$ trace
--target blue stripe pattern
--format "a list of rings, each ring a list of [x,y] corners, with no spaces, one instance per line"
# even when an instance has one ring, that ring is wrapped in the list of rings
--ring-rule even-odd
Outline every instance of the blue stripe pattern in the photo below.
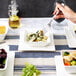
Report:
[[[66,36],[62,35],[54,35],[54,39],[66,39]]]
[[[56,50],[63,50],[67,49],[68,51],[70,49],[75,50],[76,48],[72,48],[74,49],[68,47],[68,45],[55,45]],[[54,39],[66,39],[66,36],[62,35],[54,35]],[[18,45],[9,45],[11,52],[12,50],[15,51],[13,50],[18,50]],[[6,36],[6,39],[19,39],[19,36]]]
[[[39,65],[41,66],[35,65],[39,70],[56,70],[56,66],[47,66]],[[19,70],[18,71],[21,70],[26,66],[14,66],[14,70],[17,70],[15,71]]]
[[[55,45],[56,50],[76,50],[76,48],[69,48],[68,45]],[[12,51],[18,50],[18,45],[9,45],[10,49],[9,47],[10,51],[14,50]]]
[[[6,36],[5,39],[19,39],[20,38],[19,35],[17,36]]]
[[[16,52],[15,57],[16,58],[52,58],[57,55],[60,55],[60,52]]]
[[[9,49],[10,51],[14,51],[18,50],[18,45],[9,45]]]
[[[62,35],[54,35],[54,39],[66,39],[66,36]],[[5,39],[19,39],[20,38],[18,34],[18,37],[17,35],[15,36],[6,36]]]
[[[56,50],[76,50],[76,48],[69,48],[68,45],[55,45]]]

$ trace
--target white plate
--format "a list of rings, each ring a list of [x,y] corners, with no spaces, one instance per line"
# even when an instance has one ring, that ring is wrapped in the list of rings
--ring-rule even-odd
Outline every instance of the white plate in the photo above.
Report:
[[[67,26],[69,27],[65,28],[65,33],[67,40],[68,46],[71,48],[76,48],[76,35],[73,29],[73,26]]]
[[[20,36],[19,49],[17,50],[24,51],[55,51],[54,40],[53,39],[53,35],[51,31],[50,36],[50,38],[51,40],[50,39],[51,43],[50,44],[44,47],[36,47],[30,46],[26,43],[24,37],[25,39],[25,33],[24,35],[25,31],[24,33],[25,30],[21,30],[20,32]]]
[[[13,52],[9,52],[8,55],[8,61],[6,70],[2,71],[0,71],[0,76],[13,76],[13,71],[14,63],[14,59],[15,53]]]
[[[63,64],[62,57],[60,56],[56,56],[55,59],[56,66],[56,70],[57,74],[56,72],[57,76],[76,76],[76,74],[70,74],[67,72],[66,71]]]

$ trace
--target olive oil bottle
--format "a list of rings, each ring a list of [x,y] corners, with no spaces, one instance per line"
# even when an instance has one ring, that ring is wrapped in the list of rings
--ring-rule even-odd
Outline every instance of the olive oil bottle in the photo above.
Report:
[[[8,9],[9,21],[9,25],[12,29],[16,29],[20,27],[20,20],[19,16],[17,16],[18,11],[19,12],[17,8],[18,6],[16,0],[11,0],[11,3],[8,7],[9,11]]]
[[[11,15],[9,18],[9,25],[12,29],[16,29],[20,27],[20,18],[16,15]]]

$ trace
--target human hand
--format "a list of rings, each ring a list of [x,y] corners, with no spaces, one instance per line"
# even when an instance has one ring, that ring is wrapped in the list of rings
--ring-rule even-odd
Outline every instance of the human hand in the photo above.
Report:
[[[76,13],[71,9],[67,6],[65,4],[64,6],[58,3],[56,3],[56,7],[54,13],[52,14],[56,15],[54,18],[54,19],[65,18],[75,23],[76,23]]]

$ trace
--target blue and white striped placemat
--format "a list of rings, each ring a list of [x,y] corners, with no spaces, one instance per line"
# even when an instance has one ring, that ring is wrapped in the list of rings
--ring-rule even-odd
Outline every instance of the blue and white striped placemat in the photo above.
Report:
[[[14,71],[14,75],[17,76],[21,76],[22,72],[22,68],[23,68],[26,62],[28,62],[32,64],[36,65],[37,68],[42,71],[42,76],[46,76],[44,75],[49,76],[56,76],[56,68],[54,60],[54,56],[59,55],[60,55],[60,50],[70,49],[72,49],[68,47],[66,39],[66,36],[62,35],[54,35],[54,40],[56,51],[57,52],[35,52],[37,51],[33,52],[29,51],[30,52],[18,52],[18,51],[19,37],[20,39],[19,35],[9,36],[11,35],[7,36],[6,36],[5,40],[7,41],[9,45],[10,51],[16,51],[15,56],[15,60]]]

